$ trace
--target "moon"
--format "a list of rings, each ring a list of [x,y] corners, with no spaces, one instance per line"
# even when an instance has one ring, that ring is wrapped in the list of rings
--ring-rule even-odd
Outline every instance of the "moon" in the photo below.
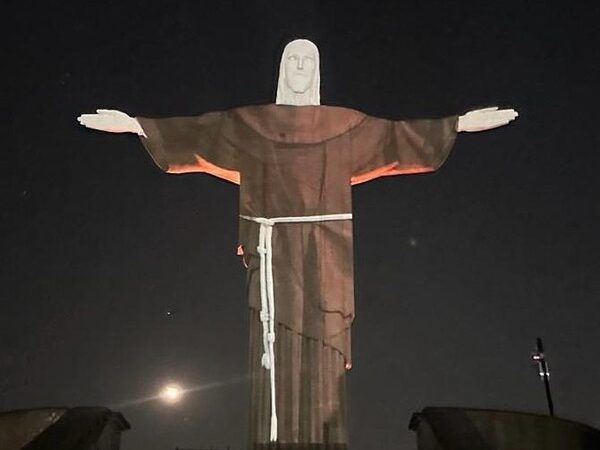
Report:
[[[169,384],[164,386],[160,393],[159,397],[166,403],[173,404],[179,402],[183,396],[184,391],[179,385],[175,384]]]

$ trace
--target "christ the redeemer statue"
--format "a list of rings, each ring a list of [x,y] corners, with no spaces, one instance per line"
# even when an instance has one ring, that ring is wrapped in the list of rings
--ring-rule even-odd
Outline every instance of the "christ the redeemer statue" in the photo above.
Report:
[[[488,108],[442,119],[398,121],[372,117],[355,110],[320,105],[319,53],[317,47],[308,40],[294,40],[285,47],[281,60],[276,103],[202,114],[198,116],[155,119],[129,116],[116,110],[97,110],[97,114],[84,114],[77,119],[84,126],[103,131],[136,133],[157,165],[166,172],[173,174],[200,172],[208,173],[239,185],[239,250],[247,267],[247,288],[250,313],[250,368],[251,379],[250,448],[302,448],[309,443],[331,448],[347,448],[345,373],[351,366],[350,331],[354,313],[351,186],[385,176],[429,172],[438,169],[448,156],[458,132],[486,130],[504,125],[515,119],[518,113],[511,109]]]

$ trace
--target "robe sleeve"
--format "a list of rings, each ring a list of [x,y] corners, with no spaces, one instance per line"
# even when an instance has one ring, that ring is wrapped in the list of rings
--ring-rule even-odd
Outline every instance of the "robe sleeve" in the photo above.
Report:
[[[136,117],[147,137],[140,136],[142,143],[158,167],[168,173],[176,174],[198,172],[208,173],[235,183],[239,185],[240,179],[237,147],[234,143],[232,125],[228,111],[206,113],[199,116],[163,118],[159,119]]]
[[[371,117],[367,117],[361,124],[350,131],[352,154],[352,184],[359,184],[383,176],[419,173],[435,171],[444,163],[455,141],[458,116],[452,116],[448,118],[401,121],[394,121]]]

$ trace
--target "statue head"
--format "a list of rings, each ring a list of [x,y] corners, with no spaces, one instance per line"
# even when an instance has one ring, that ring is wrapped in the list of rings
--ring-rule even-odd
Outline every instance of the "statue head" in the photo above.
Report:
[[[308,40],[302,39],[298,39],[288,43],[283,52],[280,64],[276,103],[278,104],[297,105],[320,105],[320,85],[319,54],[318,49],[314,43]]]

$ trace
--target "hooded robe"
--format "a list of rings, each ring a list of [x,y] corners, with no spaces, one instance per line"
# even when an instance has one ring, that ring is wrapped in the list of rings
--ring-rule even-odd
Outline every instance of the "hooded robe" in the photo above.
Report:
[[[441,119],[396,121],[372,117],[351,109],[326,106],[295,106],[270,104],[206,113],[199,116],[156,119],[137,118],[147,137],[142,137],[143,144],[159,167],[169,173],[205,172],[240,185],[239,212],[241,216],[270,218],[352,213],[351,185],[384,176],[435,171],[446,159],[456,136],[456,116]],[[308,223],[279,223],[273,227],[273,270],[275,295],[277,412],[280,444],[325,443],[345,446],[346,438],[344,368],[351,366],[350,329],[354,314],[352,220]],[[258,312],[261,308],[258,244],[259,223],[240,219],[239,247],[247,267],[247,288],[250,311],[250,368],[252,379],[251,398],[250,439],[252,447],[269,441],[269,385],[265,371],[260,366],[262,332]]]

